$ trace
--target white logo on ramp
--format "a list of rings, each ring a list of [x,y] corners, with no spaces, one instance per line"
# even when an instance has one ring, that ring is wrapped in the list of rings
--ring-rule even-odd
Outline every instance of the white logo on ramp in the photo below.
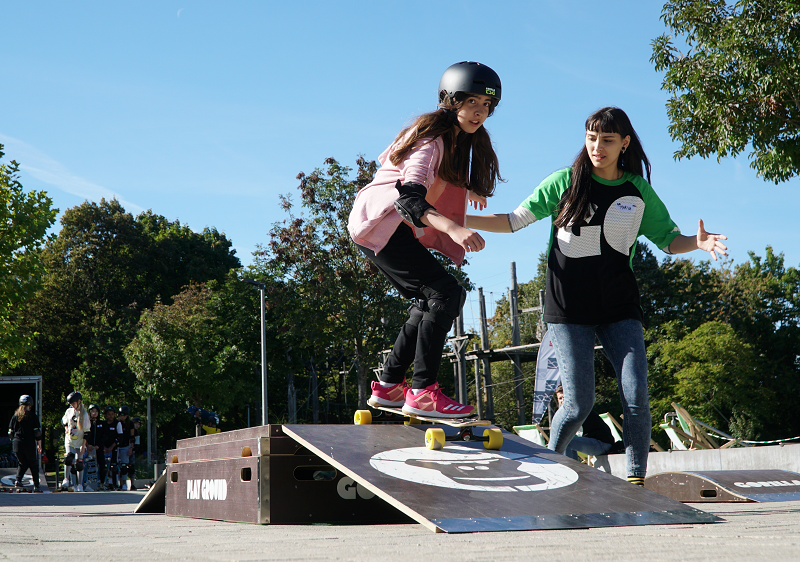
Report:
[[[449,446],[439,452],[420,447],[397,449],[375,454],[370,461],[371,466],[380,472],[399,479],[427,485],[474,491],[503,492],[524,492],[549,490],[570,485],[578,481],[578,474],[566,466],[540,457],[501,451],[491,452],[459,446]]]

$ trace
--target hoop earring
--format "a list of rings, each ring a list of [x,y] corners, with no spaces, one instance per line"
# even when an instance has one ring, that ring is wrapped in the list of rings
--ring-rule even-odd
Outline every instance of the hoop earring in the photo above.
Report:
[[[627,147],[622,147],[621,152],[623,155],[626,151]]]

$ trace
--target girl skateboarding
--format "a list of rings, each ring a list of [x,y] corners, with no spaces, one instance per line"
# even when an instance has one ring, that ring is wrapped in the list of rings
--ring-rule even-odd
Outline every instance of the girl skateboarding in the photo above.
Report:
[[[480,251],[486,243],[479,234],[465,227],[466,210],[469,202],[481,210],[501,179],[497,159],[484,124],[501,99],[501,80],[492,69],[480,63],[464,61],[451,66],[443,73],[438,90],[438,109],[420,116],[398,134],[395,140],[379,157],[381,165],[373,181],[357,194],[348,224],[350,235],[358,247],[387,278],[403,297],[412,300],[408,319],[402,327],[378,381],[373,383],[369,404],[403,408],[404,413],[447,418],[460,418],[471,414],[474,407],[458,403],[443,394],[436,381],[446,336],[463,306],[465,291],[427,249],[436,249],[460,266],[466,253]],[[406,386],[405,373],[413,362],[414,368],[411,387]]]
[[[467,225],[471,228],[496,232],[514,232],[532,223],[549,217],[552,221],[548,255],[544,319],[554,344],[564,391],[564,403],[553,419],[549,448],[563,454],[571,440],[593,408],[595,396],[594,363],[594,341],[598,338],[615,370],[624,412],[623,438],[626,449],[628,480],[643,486],[649,448],[651,425],[647,380],[647,369],[639,292],[631,264],[638,236],[643,235],[669,255],[700,249],[707,251],[715,261],[718,254],[726,256],[725,236],[707,233],[701,219],[696,236],[683,236],[650,184],[650,163],[628,117],[620,108],[606,107],[594,113],[586,120],[584,144],[572,165],[548,176],[514,212],[500,215],[468,216]]]

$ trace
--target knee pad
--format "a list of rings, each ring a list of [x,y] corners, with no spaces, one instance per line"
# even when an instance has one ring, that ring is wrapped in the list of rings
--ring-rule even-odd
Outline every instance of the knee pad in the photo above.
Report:
[[[72,466],[75,459],[75,454],[73,453],[68,453],[65,458],[63,463],[67,466]]]
[[[82,461],[78,461],[75,463],[75,467],[78,472],[80,472],[84,470],[84,464]]]
[[[423,314],[423,319],[435,323],[444,329],[449,331],[452,326],[453,322],[460,314],[466,298],[466,292],[452,277],[452,283],[448,283],[441,291],[432,292],[427,302],[427,309]]]

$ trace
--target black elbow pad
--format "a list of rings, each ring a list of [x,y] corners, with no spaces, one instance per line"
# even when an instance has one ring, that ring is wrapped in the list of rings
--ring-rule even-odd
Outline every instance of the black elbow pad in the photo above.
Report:
[[[402,184],[399,179],[394,187],[400,192],[400,197],[394,202],[394,206],[399,215],[406,221],[417,227],[424,228],[426,225],[420,221],[425,212],[430,209],[436,210],[425,198],[427,190],[423,185],[412,182]]]
[[[34,430],[34,439],[37,440],[37,441],[42,439],[42,433],[40,429],[38,428]]]

